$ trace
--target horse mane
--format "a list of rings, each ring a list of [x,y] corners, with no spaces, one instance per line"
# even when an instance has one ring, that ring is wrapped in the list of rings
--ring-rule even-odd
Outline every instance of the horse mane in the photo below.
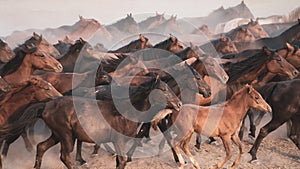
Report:
[[[73,54],[77,52],[75,51],[79,49],[81,50],[84,46],[86,43],[86,41],[82,40],[76,40],[76,42],[72,45],[70,46],[68,52],[58,60],[60,61],[67,57],[68,56]]]
[[[299,31],[300,27],[300,22],[298,21],[297,23],[288,29],[283,32],[278,36],[276,37],[281,37],[288,38],[287,41],[290,41],[290,38],[288,37],[292,37],[296,36]]]
[[[171,38],[171,37],[167,39],[161,42],[160,42],[153,47],[154,48],[164,49],[169,50],[170,47],[173,43],[172,39]],[[177,39],[176,40],[177,42]]]
[[[230,64],[229,67],[228,74],[230,78],[229,79],[227,83],[229,84],[235,81],[243,75],[250,72],[255,71],[261,68],[266,62],[269,58],[270,57],[265,56],[265,55],[264,51],[262,51],[249,58],[240,62]]]
[[[142,42],[140,39],[138,39],[133,41],[132,41],[128,44],[124,46],[119,48],[120,49],[113,50],[109,50],[108,53],[128,53],[132,51],[133,50],[135,51],[137,46],[138,48]],[[148,38],[145,37],[145,38],[148,42]]]
[[[120,53],[121,54],[116,53],[114,55],[118,58],[110,58],[105,60],[103,59],[101,60],[101,64],[104,69],[109,72],[114,71],[116,67],[117,68],[119,65],[120,67],[118,68],[121,68],[127,64],[124,64],[120,65],[120,63],[128,57],[128,55]]]
[[[184,60],[188,59],[187,58],[187,53],[191,51],[194,52],[192,48],[190,47],[186,47],[185,49],[175,54],[181,59]]]
[[[146,74],[146,76],[150,77],[154,77],[149,81],[147,81],[138,86],[135,90],[131,90],[130,93],[130,98],[134,98],[133,99],[140,95],[146,95],[144,94],[148,95],[152,90],[155,86],[156,80],[157,80],[155,76],[155,73],[149,72],[151,73]],[[159,78],[158,80],[160,80]]]
[[[27,53],[26,53],[21,50],[21,46],[20,46],[18,47],[14,50],[14,51],[16,55],[15,57],[6,63],[0,71],[0,76],[4,77],[5,76],[13,73],[19,68],[23,61]],[[37,49],[31,52],[31,53],[35,52]]]

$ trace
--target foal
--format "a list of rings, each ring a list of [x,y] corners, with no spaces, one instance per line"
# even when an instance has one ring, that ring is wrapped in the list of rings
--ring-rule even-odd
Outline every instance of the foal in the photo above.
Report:
[[[157,123],[168,114],[174,113],[171,120],[177,130],[177,136],[172,140],[170,140],[179,158],[180,165],[179,168],[182,169],[185,163],[179,151],[179,146],[189,158],[193,164],[195,168],[199,169],[200,167],[193,157],[189,150],[188,144],[194,131],[208,136],[218,136],[222,139],[226,154],[226,158],[214,166],[213,168],[221,168],[231,157],[231,139],[239,148],[239,154],[232,166],[233,168],[237,168],[240,162],[241,156],[243,152],[243,145],[238,136],[238,132],[242,121],[247,112],[250,107],[258,109],[264,112],[271,112],[271,107],[265,102],[261,96],[253,87],[246,85],[234,94],[231,99],[223,103],[217,105],[204,107],[190,104],[185,104],[182,108],[180,112],[166,109],[158,113],[152,122],[155,130],[157,127]],[[215,126],[209,124],[211,124],[218,124]],[[177,121],[174,120],[178,117]]]

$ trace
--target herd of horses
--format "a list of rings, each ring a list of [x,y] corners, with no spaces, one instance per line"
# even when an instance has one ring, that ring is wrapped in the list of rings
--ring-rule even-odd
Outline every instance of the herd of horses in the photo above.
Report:
[[[221,168],[232,157],[231,146],[231,140],[239,147],[239,153],[231,167],[238,168],[244,149],[242,141],[244,120],[248,115],[250,122],[250,136],[255,137],[256,126],[265,113],[272,113],[272,120],[262,127],[250,151],[253,160],[257,159],[257,151],[263,139],[270,133],[286,122],[290,123],[289,137],[300,150],[300,100],[299,85],[300,51],[298,47],[300,38],[300,21],[278,36],[270,38],[256,21],[251,20],[248,24],[239,27],[225,34],[215,35],[208,31],[212,40],[206,44],[196,46],[191,43],[189,47],[172,35],[165,40],[155,45],[151,44],[149,39],[140,34],[138,39],[119,49],[105,52],[99,52],[81,38],[75,41],[62,41],[53,45],[40,35],[33,32],[33,36],[13,50],[4,41],[0,40],[0,87],[1,91],[0,108],[0,139],[3,157],[7,155],[10,145],[21,136],[28,151],[34,150],[30,139],[34,133],[34,125],[38,119],[42,119],[51,131],[50,137],[37,144],[34,168],[41,169],[43,154],[59,142],[61,146],[60,159],[68,169],[74,169],[70,154],[73,150],[76,142],[76,160],[82,164],[86,162],[81,155],[81,151],[83,142],[95,144],[93,153],[97,153],[102,142],[106,148],[116,154],[116,169],[125,168],[126,163],[130,161],[135,149],[142,144],[139,139],[146,138],[149,142],[151,126],[155,129],[159,128],[164,137],[159,146],[161,150],[165,141],[170,145],[175,161],[179,163],[179,168],[184,168],[185,162],[180,152],[181,148],[196,169],[201,167],[190,152],[189,145],[192,134],[197,132],[196,147],[200,149],[201,135],[206,135],[213,141],[215,137],[221,137],[226,153],[226,158],[212,168]],[[94,124],[98,130],[86,131],[88,125],[92,125],[93,112],[101,112],[101,116],[97,116],[99,123]],[[127,151],[125,144],[130,140],[134,140],[132,147]],[[110,141],[114,145],[114,151],[107,145]]]

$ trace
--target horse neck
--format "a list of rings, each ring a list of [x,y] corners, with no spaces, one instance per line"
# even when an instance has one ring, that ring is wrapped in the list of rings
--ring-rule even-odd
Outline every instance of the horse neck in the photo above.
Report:
[[[31,86],[29,90],[28,88],[30,87],[24,87],[26,88],[22,88],[20,92],[16,93],[16,92],[11,93],[10,98],[6,100],[6,101],[2,106],[0,109],[0,126],[2,126],[7,120],[11,115],[19,109],[35,100],[33,94],[32,96],[32,92],[36,91]]]
[[[230,100],[227,101],[226,106],[231,108],[234,115],[238,116],[240,120],[242,120],[246,114],[248,109],[249,109],[249,104],[247,100],[249,99],[248,94],[247,88],[245,86],[244,88],[237,92],[232,96]]]
[[[33,74],[34,70],[36,70],[31,63],[30,58],[25,56],[25,57],[22,63],[16,71],[8,75],[4,76],[4,79],[11,84],[15,84],[22,83],[28,80],[31,75]]]
[[[242,83],[246,83],[253,82],[259,75],[267,70],[267,68],[266,63],[262,65],[261,68],[260,68],[255,71],[250,72],[245,74],[238,79],[237,78],[237,82]]]

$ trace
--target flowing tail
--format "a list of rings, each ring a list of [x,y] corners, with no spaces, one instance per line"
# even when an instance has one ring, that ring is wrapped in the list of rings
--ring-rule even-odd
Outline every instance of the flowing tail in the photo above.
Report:
[[[153,119],[151,122],[152,124],[153,129],[156,130],[157,130],[157,125],[159,121],[160,121],[168,115],[174,112],[173,111],[172,109],[165,109],[163,110],[162,110],[159,112],[158,113]]]
[[[41,116],[46,104],[45,102],[37,102],[39,103],[34,103],[30,105],[25,109],[24,110],[23,114],[21,115],[19,119],[11,123],[4,125],[0,130],[0,141],[6,140],[8,138],[12,136],[21,135],[21,132],[22,134],[24,128],[25,128],[29,125],[37,120],[37,118],[41,118],[43,116]]]

